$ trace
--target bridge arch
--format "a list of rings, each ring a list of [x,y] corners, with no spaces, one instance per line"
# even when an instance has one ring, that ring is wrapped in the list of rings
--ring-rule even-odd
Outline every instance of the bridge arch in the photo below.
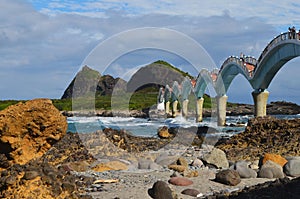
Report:
[[[298,34],[294,39],[290,38],[290,33],[285,33],[281,34],[272,40],[267,46],[260,57],[258,63],[257,68],[254,73],[253,77],[250,81],[251,85],[256,90],[262,89],[261,90],[267,89],[273,79],[277,73],[287,62],[296,57],[300,56],[300,42]]]
[[[219,72],[215,85],[215,89],[219,97],[220,96],[226,95],[226,94],[233,80],[236,76],[240,74],[245,77],[248,81],[252,78],[252,73],[255,67],[256,63],[256,59],[252,57],[246,57],[240,58],[230,56],[232,57],[227,58],[220,69]]]

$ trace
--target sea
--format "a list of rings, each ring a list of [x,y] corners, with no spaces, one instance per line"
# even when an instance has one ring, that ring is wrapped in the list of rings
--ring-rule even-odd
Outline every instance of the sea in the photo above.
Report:
[[[158,128],[163,126],[172,127],[182,128],[197,127],[210,127],[216,129],[218,136],[225,137],[229,137],[244,131],[246,126],[249,119],[255,117],[252,115],[248,115],[244,116],[226,116],[226,126],[224,127],[217,126],[216,118],[208,117],[203,119],[202,123],[197,123],[194,118],[188,118],[186,119],[180,116],[173,118],[155,118],[145,119],[143,118],[125,117],[69,117],[67,118],[68,124],[68,131],[70,132],[87,133],[94,132],[98,130],[102,130],[106,128],[110,128],[118,130],[122,129],[132,134],[133,135],[147,137],[157,137],[157,132]],[[274,117],[282,119],[287,119],[300,118],[300,114],[296,115],[273,115]]]

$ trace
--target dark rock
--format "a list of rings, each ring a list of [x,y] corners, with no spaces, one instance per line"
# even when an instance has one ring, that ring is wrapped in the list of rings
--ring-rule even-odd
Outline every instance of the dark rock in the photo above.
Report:
[[[37,177],[38,175],[39,177],[39,173],[35,171],[26,171],[23,177],[23,179],[27,180],[31,180]]]
[[[159,181],[155,182],[152,188],[148,190],[148,194],[154,199],[173,199],[173,197],[172,192],[167,183],[163,182],[164,181]]]
[[[181,193],[185,195],[188,195],[194,197],[198,197],[196,196],[200,194],[201,193],[197,190],[193,189],[186,189],[181,192]]]
[[[268,153],[281,154],[281,156],[295,156],[300,155],[299,145],[300,135],[300,119],[281,120],[268,116],[264,117],[261,117],[250,119],[246,128],[244,132],[238,134],[233,136],[229,139],[225,141],[219,142],[216,145],[216,147],[222,149],[226,154],[228,159],[233,161],[244,160],[248,160],[252,161],[255,160],[261,156],[261,154]]]
[[[219,172],[216,175],[215,181],[222,183],[227,185],[234,186],[240,183],[241,181],[240,177],[237,171],[233,170],[223,170]]]

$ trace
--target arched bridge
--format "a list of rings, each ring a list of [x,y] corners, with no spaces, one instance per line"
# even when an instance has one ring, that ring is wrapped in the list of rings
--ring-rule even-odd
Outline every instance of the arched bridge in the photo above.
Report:
[[[203,96],[206,89],[209,84],[213,86],[217,94],[217,102],[218,124],[225,125],[227,97],[226,94],[234,78],[240,74],[248,80],[253,89],[252,95],[254,100],[255,110],[255,116],[262,116],[266,115],[266,105],[269,94],[267,90],[266,90],[277,73],[287,62],[296,57],[300,56],[300,33],[292,32],[287,32],[279,35],[272,40],[265,48],[258,59],[248,56],[241,55],[240,57],[231,56],[227,58],[219,69],[215,69],[211,71],[204,69],[200,71],[198,76],[194,81],[187,78],[180,84],[175,81],[172,87],[167,86],[171,92],[173,90],[177,92],[172,94],[171,100],[165,93],[165,102],[171,101],[173,104],[172,116],[176,113],[178,100],[182,101],[182,113],[185,117],[187,113],[187,98],[192,90],[197,98],[197,121],[202,121],[202,116]],[[170,109],[166,107],[166,111]]]

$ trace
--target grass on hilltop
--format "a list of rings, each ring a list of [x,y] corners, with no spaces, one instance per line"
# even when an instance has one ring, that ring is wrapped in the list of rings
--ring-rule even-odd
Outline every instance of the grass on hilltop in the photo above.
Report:
[[[84,107],[85,105],[89,107],[91,104],[95,103],[95,108],[98,109],[111,110],[111,109],[113,103],[113,109],[118,110],[127,110],[125,109],[134,110],[140,110],[151,107],[157,103],[157,98],[158,94],[157,89],[153,88],[146,88],[146,89],[135,92],[133,94],[127,93],[122,93],[120,97],[118,96],[100,96],[95,99],[87,99],[85,98],[81,100],[77,100],[76,103],[80,103],[80,107]],[[72,111],[72,99],[52,99],[53,104],[58,110],[63,111]],[[12,105],[25,100],[2,100],[0,103],[0,110],[2,110],[11,105]],[[189,97],[189,102],[188,110],[195,110],[196,108],[195,97],[192,93]],[[211,98],[206,95],[204,97],[204,101],[203,108],[211,108]],[[180,108],[180,103],[179,106]]]

